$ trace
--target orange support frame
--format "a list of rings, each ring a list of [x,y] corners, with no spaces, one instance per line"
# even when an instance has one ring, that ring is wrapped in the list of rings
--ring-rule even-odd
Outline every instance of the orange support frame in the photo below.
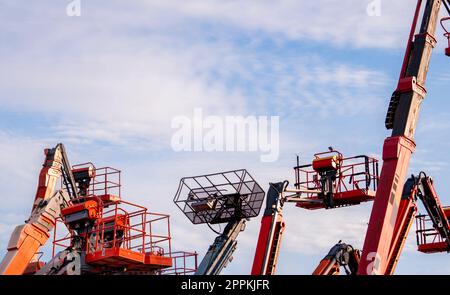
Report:
[[[86,245],[83,250],[86,254],[85,262],[92,267],[92,273],[100,272],[106,267],[113,269],[125,268],[131,271],[155,271],[172,267],[172,259],[170,229],[169,215],[147,212],[147,208],[121,200],[104,205],[105,207],[98,211],[98,216],[92,229],[85,233]],[[56,248],[67,248],[74,234],[72,230],[70,235],[60,239],[56,238],[53,243],[53,258],[56,254]],[[54,238],[58,236],[55,226]],[[102,204],[99,197],[97,203]],[[59,223],[65,224],[61,219]]]

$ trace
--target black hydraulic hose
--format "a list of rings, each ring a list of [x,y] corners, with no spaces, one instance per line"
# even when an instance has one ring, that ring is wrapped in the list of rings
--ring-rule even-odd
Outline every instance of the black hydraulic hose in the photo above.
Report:
[[[206,222],[208,223],[206,223],[209,228],[215,233],[218,235],[222,235],[222,233],[219,233],[221,232],[215,230],[210,224],[211,223]]]
[[[416,181],[420,181],[421,179],[425,179],[427,178],[427,174],[423,171],[421,171],[418,176],[418,180]]]
[[[450,0],[444,0],[443,2],[444,6],[450,16]]]

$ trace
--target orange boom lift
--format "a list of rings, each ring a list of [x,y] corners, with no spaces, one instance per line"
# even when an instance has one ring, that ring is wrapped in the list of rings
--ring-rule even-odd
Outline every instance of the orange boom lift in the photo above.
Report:
[[[58,144],[55,148],[45,150],[46,158],[40,174],[39,183],[32,212],[28,220],[13,231],[8,247],[8,252],[0,265],[0,273],[8,275],[33,274],[46,275],[120,274],[185,274],[195,272],[197,253],[172,252],[169,215],[150,212],[145,207],[122,200],[121,195],[121,171],[110,167],[96,168],[91,162],[70,167],[63,144]],[[53,235],[53,248],[51,260],[46,263],[39,261],[40,247],[44,245],[51,235]],[[186,259],[195,261],[192,266],[188,266]],[[62,186],[56,191],[59,182]]]

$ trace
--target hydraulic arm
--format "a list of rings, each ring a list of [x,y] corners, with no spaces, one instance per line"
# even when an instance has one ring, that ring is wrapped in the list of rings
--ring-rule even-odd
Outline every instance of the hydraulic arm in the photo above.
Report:
[[[237,238],[240,232],[245,229],[245,219],[230,221],[225,228],[222,234],[217,237],[214,242],[209,248],[206,254],[202,260],[195,274],[198,275],[215,275],[220,274],[223,269],[232,259],[232,255],[236,248],[237,244]]]
[[[360,260],[360,251],[355,249],[350,245],[345,244],[340,242],[332,247],[328,254],[323,258],[313,273],[313,275],[339,275],[340,271],[340,267],[343,267],[348,275],[356,275],[358,267]]]
[[[266,198],[266,207],[261,222],[261,226],[251,273],[253,275],[271,275],[275,273],[276,265],[282,238],[285,226],[283,219],[282,212],[284,202],[283,193],[286,185],[286,181],[281,183],[271,183]]]
[[[405,179],[411,156],[415,149],[414,136],[421,104],[426,95],[425,84],[432,51],[436,44],[435,33],[442,0],[427,0],[424,10],[419,32],[415,34],[423,0],[419,0],[417,6],[397,89],[392,95],[385,124],[388,129],[392,129],[392,135],[385,140],[383,151],[383,164],[378,188],[376,194],[362,253],[361,263],[357,273],[362,274],[387,274],[389,266],[389,258],[396,249],[391,248],[396,244],[394,240],[396,227],[401,225],[407,210],[401,211],[403,188],[402,183]]]
[[[285,203],[295,203],[297,207],[303,208],[308,210],[329,209],[358,205],[363,202],[373,201],[378,180],[378,161],[371,157],[365,156],[345,157],[339,152],[330,147],[328,151],[315,154],[311,164],[301,165],[297,156],[297,164],[294,168],[295,174],[295,181],[294,188],[288,188],[289,182],[271,183],[266,200],[266,206],[262,220],[251,273],[253,275],[271,275],[275,274],[281,242],[285,228],[285,223],[283,219],[283,208]]]
[[[63,207],[67,205],[69,198],[76,198],[77,194],[76,187],[64,147],[61,143],[54,148],[45,150],[46,157],[40,173],[37,191],[30,218],[22,225],[17,226],[14,230],[9,241],[6,255],[0,265],[0,274],[9,274],[14,275],[23,274],[28,265],[40,248],[48,239],[50,235],[49,233],[54,227],[56,218],[60,216],[60,212]],[[66,186],[66,192],[59,191],[55,192],[56,184],[61,175]]]

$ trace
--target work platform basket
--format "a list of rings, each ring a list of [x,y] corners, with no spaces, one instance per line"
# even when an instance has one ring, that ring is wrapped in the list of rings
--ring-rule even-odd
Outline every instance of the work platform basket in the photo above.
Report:
[[[422,214],[416,216],[416,237],[418,249],[419,252],[427,253],[450,252],[450,242],[443,238],[439,231],[434,227],[432,219],[428,215]],[[447,217],[450,218],[450,207],[444,207],[443,209]]]
[[[209,223],[212,224],[225,223],[236,219],[251,218],[258,215],[263,204],[265,193],[259,185],[245,169],[191,177],[186,177],[181,179],[177,192],[174,198],[174,202],[193,224]]]
[[[301,199],[296,206],[311,210],[325,208],[330,208],[325,204],[324,187],[324,181],[327,176],[327,171],[333,171],[333,180],[331,185],[326,183],[328,189],[332,195],[333,203],[333,208],[339,207],[356,205],[365,202],[374,200],[379,178],[379,165],[377,159],[364,155],[345,158],[339,151],[331,150],[327,152],[315,154],[311,164],[301,165],[297,164],[294,168],[295,176],[295,187]]]
[[[448,41],[448,46],[445,50],[445,54],[448,56],[450,56],[450,32],[447,28],[445,24],[446,23],[450,23],[450,17],[445,17],[441,19],[441,25],[445,33],[444,34]]]
[[[145,207],[122,200],[121,195],[120,171],[110,167],[94,168],[93,178],[86,184],[85,195],[72,201],[61,213],[54,228],[53,255],[54,258],[58,250],[74,247],[74,241],[82,240],[80,251],[84,254],[84,262],[88,268],[87,272],[92,273],[119,272],[124,269],[137,273],[157,273],[163,269],[172,267],[173,260],[171,250],[170,215],[150,212]],[[82,164],[78,169],[85,169],[86,165]]]

